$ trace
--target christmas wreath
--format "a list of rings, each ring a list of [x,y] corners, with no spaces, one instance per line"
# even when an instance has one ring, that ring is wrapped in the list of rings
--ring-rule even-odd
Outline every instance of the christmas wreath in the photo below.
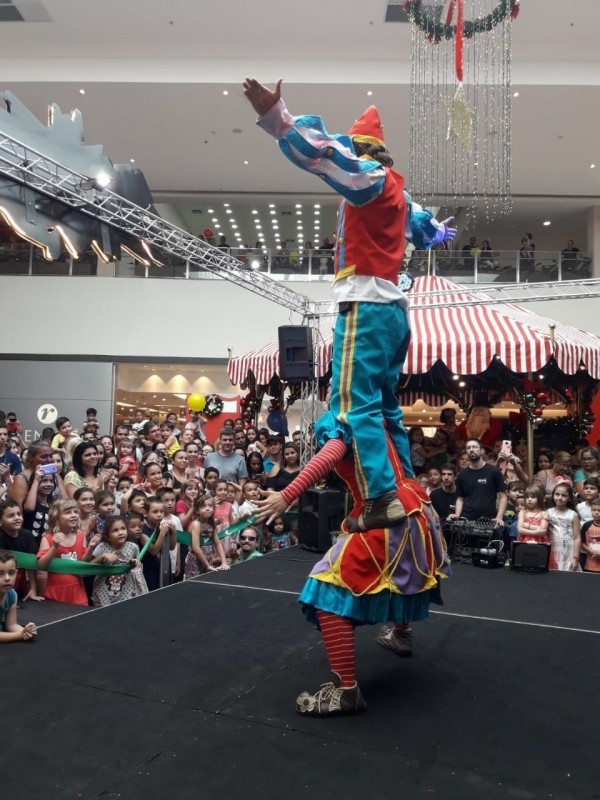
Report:
[[[202,414],[209,418],[213,418],[222,413],[224,406],[223,400],[216,394],[211,394],[206,396],[206,404]]]
[[[412,22],[436,43],[444,39],[453,39],[456,33],[456,25],[451,24],[451,14],[445,23],[438,21],[427,13],[426,9],[428,5],[421,0],[405,0],[403,8]],[[520,8],[520,0],[502,0],[487,16],[472,20],[465,20],[463,26],[463,34],[465,38],[471,38],[474,34],[490,31],[499,24],[509,15],[513,21],[518,15]]]

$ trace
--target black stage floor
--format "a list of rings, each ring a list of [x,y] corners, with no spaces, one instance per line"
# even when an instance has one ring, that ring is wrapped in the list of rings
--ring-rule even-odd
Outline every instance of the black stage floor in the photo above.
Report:
[[[589,575],[514,573],[506,569],[488,571],[460,564],[443,586],[445,606],[415,628],[415,653],[411,659],[400,659],[375,644],[375,627],[356,631],[359,681],[369,706],[364,715],[334,719],[305,718],[295,713],[294,699],[301,690],[314,690],[329,677],[320,635],[304,621],[295,597],[317,556],[292,548],[189,583],[176,585],[138,599],[42,625],[37,643],[2,646],[2,796],[29,798],[121,798],[125,800],[191,798],[256,800],[417,798],[559,800],[600,797],[598,758],[600,659],[600,577]],[[19,617],[41,622],[71,610],[29,605]]]

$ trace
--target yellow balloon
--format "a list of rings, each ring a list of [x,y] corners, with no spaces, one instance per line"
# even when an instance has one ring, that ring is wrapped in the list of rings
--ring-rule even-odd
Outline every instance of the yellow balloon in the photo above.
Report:
[[[200,412],[204,409],[206,404],[206,400],[204,396],[199,394],[191,394],[187,400],[187,404],[189,409],[195,412]]]

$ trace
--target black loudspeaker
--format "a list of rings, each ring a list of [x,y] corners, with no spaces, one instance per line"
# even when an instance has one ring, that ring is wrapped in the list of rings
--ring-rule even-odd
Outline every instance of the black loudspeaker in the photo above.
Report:
[[[313,347],[312,332],[310,328],[305,326],[280,326],[278,330],[279,338],[279,359],[280,363],[279,372],[280,379],[284,381],[309,380],[313,377]]]
[[[545,543],[538,543],[514,542],[512,546],[511,559],[511,568],[515,570],[547,571],[549,567],[550,551],[550,545]]]
[[[345,492],[332,489],[312,489],[301,496],[298,526],[298,543],[301,548],[320,553],[326,552],[332,545],[332,532],[339,531],[345,515]]]

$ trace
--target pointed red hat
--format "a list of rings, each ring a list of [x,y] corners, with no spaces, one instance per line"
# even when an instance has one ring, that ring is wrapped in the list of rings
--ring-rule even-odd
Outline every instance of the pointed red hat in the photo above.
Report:
[[[349,132],[349,136],[357,141],[379,145],[384,145],[383,128],[377,108],[373,105],[366,109],[360,117],[355,122]]]

